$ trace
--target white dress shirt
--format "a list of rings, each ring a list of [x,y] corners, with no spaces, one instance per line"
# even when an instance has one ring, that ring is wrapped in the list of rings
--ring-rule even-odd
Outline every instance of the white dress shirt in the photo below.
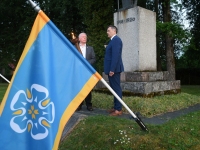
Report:
[[[86,58],[86,44],[82,45],[79,45],[82,52],[84,58]]]
[[[111,41],[114,37],[115,35],[116,37],[116,34],[112,36],[111,39]]]

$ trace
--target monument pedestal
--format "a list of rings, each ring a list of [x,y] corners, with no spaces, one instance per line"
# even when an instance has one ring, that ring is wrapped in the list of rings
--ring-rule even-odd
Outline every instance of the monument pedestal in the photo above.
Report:
[[[125,72],[121,73],[121,87],[124,94],[125,95],[129,95],[147,97],[152,97],[157,95],[174,94],[180,93],[181,89],[180,84],[180,80],[170,81],[168,81],[168,71],[159,71],[155,72]],[[95,88],[96,91],[102,90],[105,92],[107,91],[105,86],[100,82],[99,81]],[[102,76],[104,79],[105,80],[108,82],[108,77],[103,72]]]

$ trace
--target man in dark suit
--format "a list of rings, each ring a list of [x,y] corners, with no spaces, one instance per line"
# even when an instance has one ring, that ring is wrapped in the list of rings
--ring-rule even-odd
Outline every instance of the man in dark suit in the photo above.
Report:
[[[113,89],[120,98],[122,98],[122,90],[120,84],[120,75],[124,70],[124,68],[122,60],[122,47],[123,45],[121,40],[117,35],[117,27],[110,25],[107,29],[107,34],[110,39],[111,39],[109,43],[106,47],[105,55],[104,60],[104,73],[109,76],[108,77],[111,88]],[[114,107],[110,110],[108,110],[111,116],[117,116],[122,114],[122,105],[114,96]]]
[[[86,58],[87,61],[92,65],[94,64],[96,60],[94,51],[93,47],[89,46],[85,43],[87,43],[87,37],[86,33],[80,33],[78,39],[79,37],[79,46],[81,50],[81,52],[84,58]],[[92,101],[92,96],[91,91],[85,99],[86,104],[87,108],[87,110],[92,111],[93,111],[92,104],[91,99]],[[79,110],[81,110],[82,106],[82,102],[78,109]]]

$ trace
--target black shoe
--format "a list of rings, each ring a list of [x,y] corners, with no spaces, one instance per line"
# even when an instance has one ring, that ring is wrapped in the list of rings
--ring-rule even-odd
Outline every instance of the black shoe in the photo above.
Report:
[[[93,110],[92,106],[88,106],[87,109],[89,111],[93,111]]]

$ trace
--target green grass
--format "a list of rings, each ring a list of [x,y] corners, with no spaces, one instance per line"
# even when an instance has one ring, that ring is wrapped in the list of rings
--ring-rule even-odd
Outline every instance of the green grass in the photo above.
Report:
[[[123,119],[115,117],[103,116],[96,116],[88,117],[80,122],[75,128],[68,136],[59,146],[59,150],[63,150],[67,149],[74,150],[90,149],[95,150],[161,150],[200,150],[200,121],[199,119],[200,111],[198,111],[178,118],[170,121],[162,125],[154,125],[146,124],[150,132],[143,132],[135,121],[131,120]],[[178,110],[195,104],[200,103],[200,96],[199,94],[200,86],[182,86],[182,93],[175,95],[165,95],[152,98],[128,97],[123,97],[124,102],[134,111],[140,111],[141,114],[148,117],[171,111]],[[93,93],[93,103],[95,107],[106,109],[112,107],[112,96],[104,94],[97,93]]]
[[[129,97],[124,97],[122,98],[123,100],[130,109],[135,112],[140,112],[143,116],[147,117],[151,117],[160,114],[167,112],[171,112],[177,110],[200,103],[200,86],[181,86],[181,88],[182,92],[178,94],[173,95],[169,95],[157,96],[152,98],[148,98],[134,97],[133,96]],[[113,96],[111,95],[93,92],[93,99],[92,99],[94,107],[105,109],[110,109],[113,105]],[[123,110],[126,113],[128,113],[126,109],[124,107]]]
[[[200,85],[184,85],[184,87],[183,85],[181,89],[183,93],[186,93],[194,95],[200,96]]]
[[[2,101],[3,97],[8,86],[8,84],[6,84],[0,83],[0,103]]]
[[[200,111],[198,111],[178,118],[170,121],[162,125],[154,125],[146,124],[149,130],[149,132],[142,131],[136,122],[132,120],[129,120],[116,117],[102,116],[101,115],[88,117],[80,122],[75,128],[68,136],[59,146],[59,150],[65,150],[67,149],[74,150],[90,149],[95,150],[134,150],[136,149],[147,150],[200,150],[200,122],[199,118],[200,114]],[[132,111],[139,111],[142,115],[146,117],[150,117],[161,114],[167,112],[177,110],[191,106],[195,104],[200,103],[200,86],[181,86],[182,93],[174,95],[167,95],[159,96],[152,98],[130,97],[123,97],[123,100]],[[111,95],[103,94],[93,92],[93,99],[92,99],[94,107],[105,109],[111,108],[113,101],[112,102],[113,96]],[[2,99],[8,84],[0,84],[0,102]],[[127,111],[123,109],[125,112]]]
[[[64,141],[59,145],[59,150],[64,150],[68,149],[73,150],[81,150],[83,149],[98,150],[151,150],[200,150],[200,121],[199,119],[200,111],[198,111],[176,119],[170,121],[165,124],[161,125],[148,125],[149,132],[141,131],[140,127],[132,120],[122,119],[116,117],[102,116],[93,116],[86,119],[82,120]]]

